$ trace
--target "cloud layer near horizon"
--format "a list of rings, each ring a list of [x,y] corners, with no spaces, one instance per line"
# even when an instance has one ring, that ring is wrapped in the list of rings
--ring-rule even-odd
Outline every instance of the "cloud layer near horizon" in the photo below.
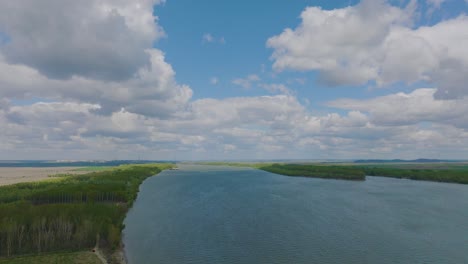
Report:
[[[412,24],[414,2],[403,8],[394,7],[383,1],[365,0],[356,6],[333,10],[309,7],[303,11],[301,24],[269,39],[267,43],[272,49],[275,70],[319,71],[322,81],[331,85],[374,83],[378,86],[423,82],[431,88],[420,88],[410,92],[389,91],[388,95],[367,99],[338,98],[326,103],[331,112],[316,111],[314,106],[306,106],[282,84],[263,84],[266,91],[281,94],[249,97],[191,99],[194,92],[189,86],[177,82],[174,69],[165,59],[163,51],[153,48],[153,43],[166,35],[152,11],[161,1],[140,0],[136,1],[86,0],[72,5],[57,0],[31,1],[4,2],[0,3],[0,30],[10,39],[0,47],[0,159],[93,159],[97,158],[112,159],[134,158],[165,159],[378,158],[415,158],[423,156],[437,158],[468,158],[468,101],[467,97],[468,55],[464,47],[468,46],[468,18],[464,15],[429,26],[415,28]],[[251,75],[244,79],[234,79],[233,83],[247,88],[261,80],[257,75]]]

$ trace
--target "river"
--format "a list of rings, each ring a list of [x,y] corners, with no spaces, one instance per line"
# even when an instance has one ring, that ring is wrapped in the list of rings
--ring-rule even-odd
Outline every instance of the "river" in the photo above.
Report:
[[[368,176],[366,181],[346,181],[282,176],[254,169],[195,165],[181,165],[179,170],[166,171],[148,179],[142,184],[137,198],[125,221],[124,237],[125,253],[130,264],[165,263],[281,263],[360,264],[364,263],[453,264],[468,263],[468,185],[463,185],[405,180]]]

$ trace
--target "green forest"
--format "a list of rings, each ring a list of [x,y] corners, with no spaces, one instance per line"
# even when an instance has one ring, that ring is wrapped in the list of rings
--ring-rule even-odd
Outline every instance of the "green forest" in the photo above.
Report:
[[[349,165],[345,165],[291,164],[267,164],[263,166],[255,165],[259,169],[270,172],[283,175],[322,178],[353,180],[365,180],[365,176],[377,176],[418,180],[455,183],[468,184],[468,169],[460,169],[457,167],[442,169],[410,169],[388,166],[384,167],[369,165],[361,166]]]
[[[468,184],[468,170],[466,169],[407,169],[387,167],[384,168],[380,167],[365,166],[361,168],[367,175],[372,176],[379,176],[404,179],[420,180],[440,182],[458,183],[463,184]]]
[[[0,257],[9,257],[28,254],[40,254],[45,252],[72,251],[94,248],[97,244],[105,251],[111,252],[119,247],[121,242],[121,232],[124,228],[123,221],[127,211],[132,205],[137,195],[141,183],[147,178],[158,173],[162,170],[173,166],[169,164],[146,164],[144,165],[123,165],[111,170],[99,171],[77,176],[60,177],[41,182],[23,183],[0,187]]]
[[[292,176],[314,177],[317,178],[343,179],[344,180],[365,180],[365,174],[363,170],[359,168],[351,166],[327,166],[300,164],[273,164],[271,165],[259,167],[259,169],[270,172],[283,175]]]

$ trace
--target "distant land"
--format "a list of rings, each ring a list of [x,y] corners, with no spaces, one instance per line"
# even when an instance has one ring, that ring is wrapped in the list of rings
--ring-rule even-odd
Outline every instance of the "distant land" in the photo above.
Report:
[[[366,159],[362,160],[355,160],[354,163],[437,163],[456,162],[464,162],[461,160],[449,160],[429,159],[420,159],[410,160],[394,159],[390,160],[380,159]]]
[[[290,164],[315,163],[319,164],[322,163],[352,163],[361,164],[368,163],[372,164],[377,163],[383,164],[398,163],[447,163],[468,162],[465,160],[452,160],[430,159],[425,159],[422,158],[411,160],[397,159],[370,159],[348,160],[330,159],[326,160],[302,159],[282,159],[260,160],[244,160],[208,161],[190,161],[162,160],[0,160],[0,167],[78,167],[101,166],[116,166],[130,164],[168,163],[176,163],[180,162],[191,163],[208,163],[212,162],[217,163],[230,163],[234,162],[243,163],[292,163]]]
[[[138,164],[161,163],[174,163],[174,161],[165,161],[143,160],[112,160],[108,161],[104,160],[0,160],[0,167],[77,167],[100,166],[116,166],[132,164]]]

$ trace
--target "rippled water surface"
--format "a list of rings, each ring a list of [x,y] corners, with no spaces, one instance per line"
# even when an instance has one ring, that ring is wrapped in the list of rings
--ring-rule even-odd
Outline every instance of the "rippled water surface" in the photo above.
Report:
[[[126,254],[130,264],[149,263],[347,263],[353,264],[372,263],[409,263],[413,264],[468,263],[468,186],[464,185],[424,182],[376,177],[370,177],[364,182],[329,180],[281,176],[253,169],[184,165],[177,171],[166,171],[145,181],[141,188],[138,198],[125,221],[124,240]]]

